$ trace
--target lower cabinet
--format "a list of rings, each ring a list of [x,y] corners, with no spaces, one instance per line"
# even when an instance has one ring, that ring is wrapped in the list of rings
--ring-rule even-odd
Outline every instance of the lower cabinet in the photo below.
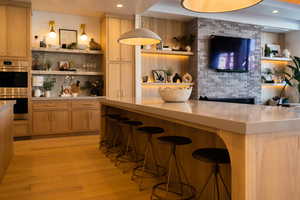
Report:
[[[99,110],[93,111],[95,110],[73,110],[72,113],[72,130],[77,131],[96,131],[100,129],[100,112]]]
[[[100,131],[100,104],[96,101],[85,101],[63,102],[48,101],[46,102],[33,102],[32,127],[33,135],[44,135],[59,134],[77,132]]]

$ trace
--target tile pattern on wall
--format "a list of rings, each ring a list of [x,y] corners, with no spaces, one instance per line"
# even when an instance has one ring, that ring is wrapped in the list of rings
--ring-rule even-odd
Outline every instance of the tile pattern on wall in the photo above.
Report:
[[[239,98],[254,97],[257,103],[261,103],[261,61],[260,63],[261,55],[261,30],[259,26],[238,23],[211,19],[198,18],[190,22],[189,31],[194,33],[196,36],[196,41],[194,45],[195,55],[191,60],[190,72],[194,78],[195,85],[192,96],[193,99],[197,99],[201,96],[224,98],[234,98],[241,97]],[[215,35],[246,38],[250,38],[255,40],[255,45],[254,50],[250,52],[250,56],[249,73],[231,73],[217,72],[209,68],[209,38],[211,35]]]

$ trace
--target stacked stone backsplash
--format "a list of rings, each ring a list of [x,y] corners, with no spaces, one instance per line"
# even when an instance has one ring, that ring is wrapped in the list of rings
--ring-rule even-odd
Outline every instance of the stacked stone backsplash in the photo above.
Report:
[[[261,30],[259,26],[238,23],[211,19],[198,18],[190,22],[189,30],[196,36],[196,41],[193,47],[195,54],[191,60],[190,72],[193,76],[195,84],[193,91],[192,98],[197,99],[202,96],[221,98],[246,98],[251,97],[255,98],[256,103],[261,103],[261,47]],[[255,40],[255,47],[250,53],[249,72],[245,73],[233,73],[217,72],[209,68],[209,37],[212,35],[216,35],[233,37],[250,38]]]

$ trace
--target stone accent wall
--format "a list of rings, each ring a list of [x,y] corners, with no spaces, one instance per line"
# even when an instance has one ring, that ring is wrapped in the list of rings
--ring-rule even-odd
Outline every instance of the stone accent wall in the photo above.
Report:
[[[189,27],[190,31],[196,35],[196,41],[194,45],[195,56],[191,59],[190,72],[193,76],[195,84],[192,96],[193,99],[197,99],[201,96],[216,97],[222,98],[253,97],[256,99],[256,103],[261,103],[261,47],[261,30],[259,26],[238,23],[211,19],[198,18],[191,21]],[[249,73],[234,73],[216,72],[215,70],[209,69],[209,38],[211,35],[215,35],[246,38],[250,38],[255,40],[255,45],[254,50],[250,52]]]

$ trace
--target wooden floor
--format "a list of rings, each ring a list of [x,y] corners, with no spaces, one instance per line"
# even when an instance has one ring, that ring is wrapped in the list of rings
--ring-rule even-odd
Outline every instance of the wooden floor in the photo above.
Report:
[[[150,199],[149,190],[140,192],[136,184],[130,180],[130,174],[123,174],[121,170],[115,167],[113,163],[102,154],[97,148],[98,136],[79,136],[75,137],[70,137],[32,140],[15,142],[15,155],[3,181],[0,185],[0,200],[143,200]]]

